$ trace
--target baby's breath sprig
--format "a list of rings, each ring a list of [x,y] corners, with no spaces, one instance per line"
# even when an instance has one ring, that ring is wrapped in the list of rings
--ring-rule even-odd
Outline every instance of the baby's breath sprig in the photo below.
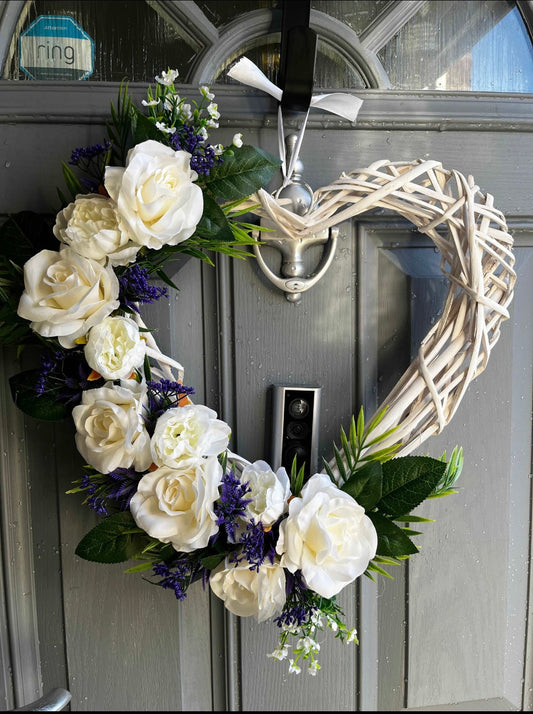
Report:
[[[161,140],[166,142],[176,150],[185,150],[191,154],[191,168],[201,176],[208,175],[212,167],[222,161],[225,155],[233,155],[233,146],[242,147],[242,134],[235,134],[231,147],[225,147],[221,144],[212,145],[208,143],[209,130],[219,127],[220,114],[217,103],[213,101],[216,95],[206,86],[200,86],[200,101],[193,100],[189,102],[179,94],[175,86],[175,81],[179,75],[178,70],[169,70],[156,77],[155,90],[149,87],[146,100],[141,100],[148,113],[147,117],[162,134]]]
[[[293,582],[289,584],[290,591],[282,612],[275,620],[281,630],[278,645],[274,651],[266,656],[279,660],[289,659],[289,673],[300,674],[304,662],[307,666],[307,672],[314,677],[321,668],[317,657],[321,647],[317,635],[327,629],[335,633],[335,637],[348,644],[352,642],[358,644],[356,629],[349,629],[343,621],[344,614],[334,597],[327,599],[306,587],[300,576],[296,574]],[[290,637],[296,640],[292,647],[290,643]]]

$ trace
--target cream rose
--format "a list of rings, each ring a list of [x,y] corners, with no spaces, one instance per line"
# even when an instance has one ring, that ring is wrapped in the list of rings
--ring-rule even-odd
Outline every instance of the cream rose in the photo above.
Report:
[[[137,145],[128,152],[126,167],[106,167],[104,183],[109,195],[116,202],[121,224],[137,244],[158,250],[165,245],[175,245],[189,238],[194,232],[203,212],[203,191],[194,182],[197,178],[197,173],[190,169],[190,154],[184,151],[177,151],[154,140],[148,140]]]
[[[214,504],[220,495],[218,489],[222,479],[222,467],[214,456],[207,459],[186,461],[178,468],[163,466],[143,476],[130,503],[130,509],[136,524],[152,537],[164,543],[170,543],[177,551],[188,552],[207,546],[210,538],[218,532]]]
[[[152,463],[150,448],[150,437],[144,426],[143,410],[146,388],[133,380],[123,380],[118,386],[108,381],[103,387],[84,391],[81,403],[74,407],[72,414],[77,432],[75,438],[77,449],[88,463],[101,473],[109,473],[118,468],[128,468],[132,466],[139,472],[145,471]]]
[[[227,560],[213,572],[210,578],[210,586],[215,595],[224,601],[225,607],[234,614],[241,617],[254,616],[258,622],[262,622],[276,615],[281,613],[286,600],[285,579],[285,573],[278,561],[273,564],[264,563],[259,567],[259,571],[251,570],[249,564],[245,562],[237,565],[230,564]]]
[[[217,418],[216,412],[203,405],[196,405],[192,404],[169,409],[158,418],[151,441],[152,455],[153,461],[159,466],[178,467],[183,460],[217,455],[221,453],[227,448],[231,431],[229,425]]]
[[[291,572],[301,571],[307,586],[323,597],[330,598],[338,593],[348,584],[364,573],[370,561],[376,554],[377,534],[371,520],[365,514],[364,510],[352,497],[335,486],[326,474],[314,474],[304,486],[299,497],[290,500],[288,517],[281,523],[276,552],[282,556],[281,563]]]
[[[97,324],[119,307],[119,282],[112,268],[103,266],[96,261],[81,256],[69,247],[64,247],[58,252],[43,249],[24,264],[24,279],[25,289],[20,299],[17,312],[22,317],[30,321],[33,330],[44,337],[57,337],[62,346],[69,349],[74,347],[76,339],[85,335],[93,325]]]
[[[137,324],[130,318],[120,316],[110,317],[106,318],[99,324],[91,328],[84,350],[85,357],[88,365],[106,379],[113,380],[130,377],[134,369],[140,367],[144,361],[146,342],[141,337]]]
[[[95,194],[77,196],[74,201],[57,214],[53,232],[58,240],[68,245],[80,255],[104,263],[108,260],[112,266],[125,265],[135,260],[138,251],[141,247],[130,240],[128,235],[119,225],[118,218],[113,201],[107,197]]]
[[[266,462],[260,460],[245,466],[240,477],[241,483],[247,483],[250,491],[246,493],[245,498],[250,500],[246,507],[246,516],[247,520],[253,519],[255,523],[261,521],[264,526],[270,526],[287,510],[287,502],[291,494],[289,477],[286,471],[282,466],[275,474]]]

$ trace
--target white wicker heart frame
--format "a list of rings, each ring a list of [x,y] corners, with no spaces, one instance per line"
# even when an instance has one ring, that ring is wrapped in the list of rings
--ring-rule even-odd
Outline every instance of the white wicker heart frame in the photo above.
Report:
[[[513,242],[502,213],[494,207],[492,195],[481,193],[471,176],[467,178],[457,171],[444,169],[439,161],[418,159],[410,162],[377,161],[367,168],[354,170],[315,192],[313,210],[302,217],[284,208],[270,195],[261,189],[256,196],[261,206],[253,212],[271,220],[286,234],[296,241],[377,207],[387,209],[407,219],[431,239],[440,252],[442,273],[449,278],[449,289],[441,317],[422,341],[417,356],[378,409],[387,408],[387,413],[375,432],[376,436],[397,425],[395,432],[375,447],[381,449],[388,445],[401,444],[397,456],[406,456],[431,436],[440,433],[453,417],[471,381],[485,369],[492,349],[499,338],[501,322],[509,317],[508,308],[513,296],[515,281]],[[445,237],[436,229],[444,224],[448,228]]]

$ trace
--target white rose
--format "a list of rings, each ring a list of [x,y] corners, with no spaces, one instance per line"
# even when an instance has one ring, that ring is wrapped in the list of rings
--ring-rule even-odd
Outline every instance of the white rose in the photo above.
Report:
[[[130,509],[136,524],[150,535],[164,543],[170,543],[177,551],[188,552],[207,546],[210,538],[218,532],[217,517],[214,511],[214,503],[219,497],[218,489],[222,479],[222,467],[214,456],[207,459],[186,461],[178,468],[163,466],[143,476],[130,503]]]
[[[73,408],[72,414],[77,432],[75,438],[77,448],[87,462],[101,473],[109,473],[118,468],[128,468],[132,466],[139,472],[145,471],[152,463],[150,448],[150,437],[144,426],[143,413],[143,406],[146,389],[144,385],[140,385],[134,380],[123,380],[119,386],[109,382],[102,387],[84,391],[81,403]]]
[[[286,600],[285,579],[285,573],[278,561],[273,564],[263,563],[259,568],[259,572],[250,569],[249,563],[241,562],[236,566],[226,561],[218,567],[210,577],[210,585],[215,595],[224,601],[225,607],[234,614],[241,617],[255,616],[258,622],[262,622],[282,612]]]
[[[197,179],[197,173],[190,169],[190,154],[184,151],[177,151],[154,140],[148,140],[137,145],[128,152],[126,167],[106,167],[104,183],[109,194],[116,203],[121,222],[134,241],[140,245],[159,250],[163,245],[175,245],[189,238],[194,232],[203,212],[203,193],[200,187],[192,182]]]
[[[289,477],[286,471],[282,466],[275,474],[266,462],[260,460],[245,466],[240,477],[242,483],[248,482],[249,491],[245,495],[245,499],[251,499],[246,508],[246,518],[249,520],[253,519],[255,523],[262,522],[263,526],[271,526],[284,513],[287,507],[287,502],[291,494]]]
[[[138,326],[132,319],[120,316],[106,318],[99,324],[91,328],[84,350],[85,357],[88,365],[106,379],[113,380],[130,377],[134,369],[141,366],[144,360],[146,343],[141,337]]]
[[[24,277],[25,289],[20,299],[17,312],[22,317],[31,321],[31,329],[45,337],[57,337],[62,346],[69,349],[74,347],[76,339],[85,335],[93,325],[97,324],[119,307],[119,282],[112,268],[103,266],[96,261],[81,256],[72,249],[65,246],[60,251],[42,250],[27,261],[24,265]]]
[[[57,239],[73,248],[76,252],[85,257],[104,263],[108,258],[111,265],[126,265],[135,259],[140,246],[130,240],[128,235],[119,226],[117,214],[112,200],[104,196],[94,195],[78,195],[76,199],[57,214],[53,232]]]
[[[330,598],[338,593],[348,584],[364,573],[370,561],[376,554],[377,534],[372,522],[365,514],[364,510],[352,497],[335,486],[326,474],[314,474],[304,486],[299,497],[293,498],[289,504],[289,515],[281,524],[276,551],[282,556],[281,563],[291,572],[301,571],[307,586],[325,598]]]
[[[220,454],[227,448],[231,431],[229,425],[217,418],[216,412],[203,405],[190,404],[184,406],[171,408],[164,412],[157,420],[151,442],[153,461],[160,466],[178,467],[179,463],[185,459],[213,456]]]

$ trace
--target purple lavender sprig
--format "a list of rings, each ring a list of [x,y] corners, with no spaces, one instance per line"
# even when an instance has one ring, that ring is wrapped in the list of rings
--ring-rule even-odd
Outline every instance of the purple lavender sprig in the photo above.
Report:
[[[104,144],[97,144],[86,147],[79,147],[74,149],[71,154],[69,164],[75,166],[88,176],[86,178],[81,178],[80,182],[85,185],[89,192],[97,193],[104,182],[105,168],[109,161],[112,143],[106,139]]]
[[[194,388],[186,386],[179,382],[166,379],[162,379],[159,381],[149,381],[146,383],[147,389],[147,401],[145,417],[146,426],[149,432],[152,432],[158,418],[167,410],[174,407],[183,406],[189,402],[188,397],[195,392]]]
[[[219,500],[215,503],[214,510],[217,517],[216,523],[219,527],[224,530],[227,537],[231,542],[235,543],[237,538],[237,519],[245,517],[246,507],[251,500],[245,497],[247,493],[251,491],[248,482],[243,483],[236,477],[233,470],[228,470],[223,475]],[[212,544],[217,540],[218,533],[212,538]]]
[[[201,577],[205,580],[207,576],[205,569],[194,556],[185,555],[174,561],[171,566],[164,563],[158,563],[153,566],[153,575],[161,578],[156,584],[166,589],[173,589],[176,599],[185,600],[187,590],[190,584]]]
[[[144,474],[137,472],[132,468],[118,468],[107,474],[100,474],[90,467],[85,467],[85,473],[74,483],[79,485],[67,493],[85,492],[85,498],[82,503],[103,516],[108,516],[110,512],[125,511],[129,508],[131,499],[137,490],[138,484]]]
[[[164,286],[155,286],[149,282],[149,273],[148,269],[142,267],[137,264],[133,264],[125,269],[122,273],[118,275],[119,287],[119,300],[122,305],[140,314],[138,303],[145,304],[150,304],[158,300],[163,297],[168,298],[168,289]]]
[[[41,356],[41,367],[35,383],[35,393],[39,396],[52,394],[55,400],[70,406],[80,403],[82,391],[99,386],[100,382],[88,380],[92,370],[87,364],[81,349],[75,349],[67,351],[57,350],[54,354],[47,353]]]
[[[210,170],[217,164],[223,162],[223,157],[217,154],[213,146],[209,144],[203,144],[203,136],[195,132],[195,127],[189,124],[185,124],[178,128],[175,133],[169,138],[169,143],[174,150],[184,150],[191,154],[190,165],[192,170],[196,171],[200,175],[205,176],[209,175]]]

